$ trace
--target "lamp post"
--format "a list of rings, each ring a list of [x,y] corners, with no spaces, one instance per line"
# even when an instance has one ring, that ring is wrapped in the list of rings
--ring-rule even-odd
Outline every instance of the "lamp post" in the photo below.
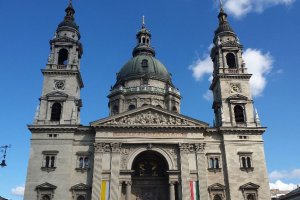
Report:
[[[1,163],[0,164],[0,165],[2,168],[7,166],[6,162],[5,158],[6,159],[7,148],[10,148],[12,146],[10,145],[3,145],[5,146],[1,146],[0,149],[5,149],[0,151],[5,153],[3,153],[3,158]]]

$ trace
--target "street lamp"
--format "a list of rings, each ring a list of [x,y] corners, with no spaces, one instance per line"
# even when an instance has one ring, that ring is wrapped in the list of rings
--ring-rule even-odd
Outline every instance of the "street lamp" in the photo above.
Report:
[[[6,156],[7,148],[10,148],[12,146],[10,145],[4,145],[6,146],[1,146],[0,149],[5,149],[0,151],[3,152],[4,152],[3,155],[3,159],[0,165],[2,168],[7,166],[6,162],[5,158],[6,160]]]

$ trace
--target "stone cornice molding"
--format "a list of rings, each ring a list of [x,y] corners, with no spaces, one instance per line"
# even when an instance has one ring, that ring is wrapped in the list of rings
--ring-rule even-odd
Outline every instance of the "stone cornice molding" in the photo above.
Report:
[[[43,75],[47,75],[45,74],[52,75],[76,75],[79,83],[80,88],[83,88],[84,86],[80,71],[78,70],[59,70],[47,69],[43,69],[41,70]]]
[[[54,132],[55,133],[67,133],[74,132],[79,129],[77,128],[80,126],[76,125],[27,125],[28,129],[33,133],[50,133]]]

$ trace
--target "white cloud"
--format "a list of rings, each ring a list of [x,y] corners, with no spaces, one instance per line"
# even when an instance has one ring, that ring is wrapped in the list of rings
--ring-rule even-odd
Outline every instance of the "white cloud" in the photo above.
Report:
[[[250,80],[250,84],[253,97],[254,96],[258,96],[262,95],[264,89],[267,83],[266,75],[271,71],[273,63],[274,62],[272,57],[269,52],[265,54],[261,52],[261,51],[257,49],[253,49],[249,48],[244,52],[243,57],[245,61],[248,72],[249,73],[253,74]]]
[[[211,90],[207,90],[206,93],[203,94],[203,98],[207,100],[208,101],[212,101],[213,99],[213,95]]]
[[[241,17],[251,12],[256,12],[260,13],[264,11],[266,9],[273,6],[279,5],[283,5],[287,6],[291,5],[296,1],[294,0],[226,0],[224,4],[225,9],[231,14],[237,18]]]
[[[212,74],[213,70],[213,64],[209,55],[205,55],[203,59],[199,58],[189,66],[189,69],[193,71],[193,76],[197,81],[202,80],[203,77],[208,74]]]
[[[274,183],[270,183],[270,185],[269,183],[270,189],[278,189],[282,191],[287,191],[287,190],[289,191],[293,190],[297,188],[297,185],[292,183],[285,183],[280,180],[278,180]]]
[[[11,189],[11,193],[14,195],[19,196],[24,196],[24,192],[25,188],[24,186],[18,186],[16,187]]]
[[[252,74],[250,81],[250,85],[253,97],[261,96],[267,84],[267,79],[266,77],[273,67],[273,63],[274,61],[270,53],[263,53],[261,50],[248,48],[244,53],[243,57],[245,61],[248,72]],[[209,80],[211,83],[212,77],[211,75],[213,71],[213,64],[209,55],[205,55],[203,58],[199,58],[188,67],[193,73],[193,77],[198,81],[202,80],[204,76],[210,75]],[[205,99],[210,100],[207,91],[203,96]]]
[[[300,169],[295,169],[291,171],[284,171],[286,170],[278,171],[276,170],[271,172],[269,175],[270,179],[274,180],[279,179],[298,179],[300,182]]]

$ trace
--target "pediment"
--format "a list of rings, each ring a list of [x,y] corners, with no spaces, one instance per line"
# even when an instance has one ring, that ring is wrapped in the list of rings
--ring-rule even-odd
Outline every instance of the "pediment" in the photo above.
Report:
[[[229,100],[248,100],[248,97],[245,96],[240,94],[237,94],[233,95],[227,98]]]
[[[49,93],[45,96],[48,97],[63,97],[67,98],[69,96],[65,93],[60,91],[55,91],[50,93]]]
[[[256,184],[249,182],[245,184],[241,186],[240,185],[240,189],[245,190],[257,190],[260,186]]]
[[[90,186],[87,185],[83,183],[78,183],[80,184],[77,184],[71,187],[71,190],[86,190],[90,189]]]
[[[47,182],[44,183],[37,186],[36,185],[36,189],[41,190],[52,190],[57,188],[58,187]]]
[[[188,117],[183,115],[171,112],[167,110],[148,105],[146,106],[129,111],[108,117],[91,123],[91,126],[97,127],[98,126],[164,126],[162,127],[168,126],[177,127],[175,126],[186,127],[208,127],[207,123],[194,119]]]
[[[227,188],[225,186],[219,183],[216,183],[208,187],[209,190],[224,190]]]

